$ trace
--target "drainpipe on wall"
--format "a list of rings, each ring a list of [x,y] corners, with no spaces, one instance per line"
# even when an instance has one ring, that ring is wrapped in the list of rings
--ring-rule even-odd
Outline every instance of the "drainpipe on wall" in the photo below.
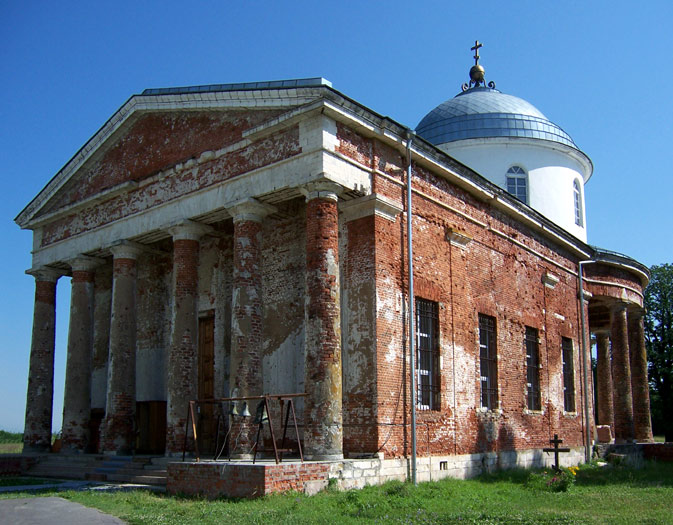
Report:
[[[411,410],[411,444],[412,452],[411,473],[412,483],[417,486],[417,470],[416,415],[415,338],[414,290],[413,271],[412,215],[412,167],[411,144],[415,134],[412,130],[408,130],[407,135],[407,221],[408,267],[409,310],[410,358],[410,388]]]
[[[584,412],[585,416],[585,462],[589,462],[591,458],[591,431],[589,405],[588,372],[589,374],[590,362],[587,358],[587,348],[584,305],[583,272],[583,265],[597,262],[593,260],[579,261],[578,268],[578,275],[580,310],[581,336],[583,367]]]

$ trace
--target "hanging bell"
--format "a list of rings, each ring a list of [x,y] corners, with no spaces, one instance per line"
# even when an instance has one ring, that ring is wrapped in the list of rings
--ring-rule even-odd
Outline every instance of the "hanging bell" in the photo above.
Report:
[[[249,412],[247,401],[244,401],[243,403],[243,407],[240,415],[243,417],[250,417],[251,415],[250,410]]]
[[[266,404],[264,400],[263,400],[258,403],[256,410],[255,424],[260,424],[269,420],[268,415],[266,408]]]
[[[231,416],[238,416],[239,414],[237,407],[237,404],[234,402],[230,402],[230,406],[228,414]]]

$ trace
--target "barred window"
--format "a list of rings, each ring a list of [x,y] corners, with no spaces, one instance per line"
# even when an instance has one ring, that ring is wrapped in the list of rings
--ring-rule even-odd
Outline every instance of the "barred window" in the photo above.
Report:
[[[538,330],[531,327],[526,327],[525,336],[526,362],[527,386],[527,409],[537,411],[541,410],[540,379],[539,368],[540,360],[539,355]]]
[[[520,166],[512,166],[507,170],[506,178],[507,192],[513,195],[521,201],[527,204],[528,203],[527,194],[527,174]]]
[[[564,392],[564,410],[567,412],[575,412],[575,399],[574,376],[573,343],[571,339],[564,337],[563,336],[562,341],[563,382]]]
[[[439,338],[438,303],[422,299],[416,297],[417,365],[417,408],[423,410],[440,410],[440,386],[439,363]]]
[[[481,393],[481,407],[493,410],[497,408],[497,372],[496,349],[496,329],[495,318],[487,315],[479,314],[479,337],[480,359]]]

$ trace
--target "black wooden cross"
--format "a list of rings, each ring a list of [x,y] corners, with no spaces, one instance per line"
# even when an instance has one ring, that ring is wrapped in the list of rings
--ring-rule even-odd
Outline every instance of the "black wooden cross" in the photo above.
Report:
[[[563,439],[559,439],[557,434],[554,434],[554,439],[550,440],[550,444],[552,444],[555,446],[552,448],[543,448],[543,452],[554,452],[555,462],[552,468],[557,471],[560,470],[559,465],[559,452],[570,452],[570,448],[560,448],[557,446],[563,442]]]

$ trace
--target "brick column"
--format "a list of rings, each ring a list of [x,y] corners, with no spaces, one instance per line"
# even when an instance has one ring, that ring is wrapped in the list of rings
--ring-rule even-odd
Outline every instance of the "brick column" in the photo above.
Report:
[[[111,248],[113,258],[112,297],[109,344],[108,379],[106,401],[106,413],[102,428],[102,450],[106,453],[123,455],[131,453],[135,446],[136,370],[136,312],[137,258],[143,249],[139,246],[131,243],[121,243]]]
[[[598,411],[598,425],[610,425],[614,436],[613,385],[610,352],[609,331],[596,331],[597,349],[597,383]]]
[[[306,350],[305,375],[306,397],[304,419],[305,423],[304,444],[306,457],[315,460],[337,460],[343,458],[341,329],[340,298],[337,193],[341,187],[328,182],[310,183],[304,190],[306,197],[306,291],[305,314]]]
[[[627,303],[619,302],[614,305],[611,310],[612,371],[613,383],[616,387],[614,391],[614,407],[615,443],[621,443],[633,441],[633,414],[629,352],[627,324]]]
[[[646,348],[643,321],[643,309],[629,312],[628,321],[631,378],[634,425],[634,437],[639,442],[653,442],[651,422]]]
[[[86,452],[89,440],[89,425],[91,410],[91,366],[93,343],[94,269],[102,262],[98,259],[82,256],[70,261],[72,270],[70,314],[63,412],[62,441],[63,445],[62,452]]]
[[[261,255],[262,229],[262,220],[268,214],[274,211],[273,207],[261,203],[253,199],[248,199],[233,206],[228,210],[233,217],[234,227],[233,260],[231,351],[231,376],[229,384],[236,397],[254,396],[262,394],[262,348],[263,326]],[[248,457],[253,446],[257,428],[251,418],[236,418],[232,421],[231,444],[237,447],[231,452],[234,457]],[[254,414],[255,402],[248,402],[249,410]]]
[[[198,391],[198,286],[199,238],[210,229],[205,226],[191,221],[185,221],[169,229],[173,239],[173,297],[171,342],[168,356],[167,373],[167,409],[166,456],[181,454],[183,449],[188,406],[189,401],[197,399]]]
[[[26,271],[35,277],[35,295],[33,325],[28,381],[24,433],[24,452],[40,452],[49,450],[51,444],[53,397],[55,330],[56,287],[57,281],[61,274],[59,271],[45,268]]]

